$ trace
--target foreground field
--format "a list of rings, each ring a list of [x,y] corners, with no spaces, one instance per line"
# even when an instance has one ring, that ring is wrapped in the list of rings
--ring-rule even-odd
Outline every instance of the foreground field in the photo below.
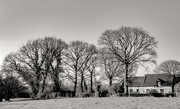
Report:
[[[110,97],[108,98],[68,98],[58,99],[44,100],[40,100],[22,101],[2,102],[0,102],[0,109],[180,109],[180,98],[174,97],[176,98],[169,98],[163,97],[165,98],[144,97]]]

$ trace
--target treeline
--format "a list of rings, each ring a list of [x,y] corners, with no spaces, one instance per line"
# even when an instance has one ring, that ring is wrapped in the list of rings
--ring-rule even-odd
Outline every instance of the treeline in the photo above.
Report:
[[[74,90],[73,96],[75,96],[78,83],[80,82],[80,84],[82,92],[87,91],[87,78],[89,78],[89,81],[91,88],[90,92],[92,92],[93,87],[92,89],[93,80],[95,73],[95,69],[97,66],[97,49],[94,45],[81,41],[73,41],[68,44],[64,41],[60,39],[58,39],[54,37],[46,37],[42,39],[31,40],[26,43],[28,44],[23,45],[17,52],[11,53],[6,57],[5,58],[2,71],[6,72],[13,73],[18,76],[23,78],[23,80],[30,88],[32,92],[32,98],[41,98],[45,90],[47,85],[49,84],[53,85],[53,89],[52,87],[53,92],[58,92],[62,90],[62,83],[65,78],[70,80],[74,85]]]
[[[18,78],[23,84],[27,86],[32,98],[37,99],[41,99],[48,90],[51,92],[65,92],[65,90],[72,91],[72,97],[77,96],[77,90],[82,93],[87,93],[92,94],[99,91],[98,87],[102,82],[97,80],[105,75],[105,79],[109,81],[109,86],[111,90],[113,81],[114,80],[123,81],[124,87],[124,92],[128,94],[127,85],[127,77],[135,75],[139,65],[145,62],[155,62],[156,54],[155,48],[157,43],[154,38],[141,28],[122,27],[116,30],[106,30],[98,40],[99,47],[96,46],[83,41],[72,41],[68,43],[58,38],[54,37],[50,37],[40,38],[33,40],[29,40],[26,44],[21,46],[18,50],[7,55],[4,60],[1,70],[6,77],[12,76]],[[108,93],[112,94],[114,92],[109,89]],[[71,84],[70,87],[67,88],[67,84]],[[97,69],[101,69],[98,72]],[[117,88],[113,90],[116,90],[119,88]]]

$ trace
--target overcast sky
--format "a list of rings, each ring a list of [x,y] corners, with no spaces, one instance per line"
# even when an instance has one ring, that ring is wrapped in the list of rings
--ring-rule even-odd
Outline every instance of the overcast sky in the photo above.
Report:
[[[18,50],[19,46],[26,43],[29,39],[36,39],[39,37],[51,36],[55,36],[64,40],[68,42],[72,40],[80,40],[85,41],[89,43],[97,44],[98,39],[105,30],[110,29],[116,29],[122,26],[141,27],[145,30],[149,32],[149,35],[154,36],[158,42],[157,52],[158,54],[157,63],[159,64],[166,60],[172,59],[180,61],[180,13],[180,0],[0,0],[0,65],[1,65],[5,56],[11,52],[14,52]]]

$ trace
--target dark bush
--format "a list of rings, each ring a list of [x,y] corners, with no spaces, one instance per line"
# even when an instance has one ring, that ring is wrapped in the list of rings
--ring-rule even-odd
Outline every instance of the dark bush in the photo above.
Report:
[[[0,93],[1,91],[0,99],[3,98],[5,98],[6,102],[7,101],[11,100],[9,99],[15,96],[16,95],[18,94],[16,93],[22,92],[26,89],[23,85],[22,82],[21,82],[17,79],[15,77],[9,76],[3,79],[1,79],[0,86]]]
[[[4,96],[0,95],[0,102],[2,102],[3,97]]]
[[[128,94],[124,93],[119,93],[118,96],[123,97],[128,97]]]
[[[18,94],[14,97],[21,98],[30,98],[30,94],[27,92],[21,92],[17,93]]]
[[[109,95],[109,94],[108,90],[102,90],[100,94],[100,97],[108,97]]]
[[[151,93],[151,96],[158,97],[162,97],[165,96],[161,93]]]
[[[130,93],[129,96],[134,97],[139,97],[150,96],[150,94],[146,93]]]
[[[174,93],[167,93],[163,95],[166,97],[175,97],[177,95]]]
[[[127,94],[123,93],[119,93],[118,96],[123,97],[129,97],[127,96],[134,97],[139,97],[150,96],[150,94],[146,93],[131,93]]]
[[[115,92],[116,93],[123,93],[124,91],[124,86],[122,84],[118,83],[113,85],[113,89]]]
[[[156,97],[163,97],[164,95],[165,94],[159,93],[158,92],[156,89],[152,89],[150,92],[150,95]]]
[[[90,97],[93,96],[89,93],[84,93],[83,92],[82,97]]]
[[[3,88],[2,79],[0,77],[0,102],[2,102],[3,96],[4,94],[3,91],[4,93]]]

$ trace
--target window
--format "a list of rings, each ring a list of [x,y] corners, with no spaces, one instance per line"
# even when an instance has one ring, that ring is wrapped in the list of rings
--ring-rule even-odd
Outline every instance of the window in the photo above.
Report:
[[[164,89],[160,89],[160,93],[164,93]]]
[[[133,92],[132,88],[131,90],[130,88],[130,92]]]
[[[137,89],[136,92],[139,92],[139,89]]]
[[[146,93],[150,93],[150,89],[146,89]]]

